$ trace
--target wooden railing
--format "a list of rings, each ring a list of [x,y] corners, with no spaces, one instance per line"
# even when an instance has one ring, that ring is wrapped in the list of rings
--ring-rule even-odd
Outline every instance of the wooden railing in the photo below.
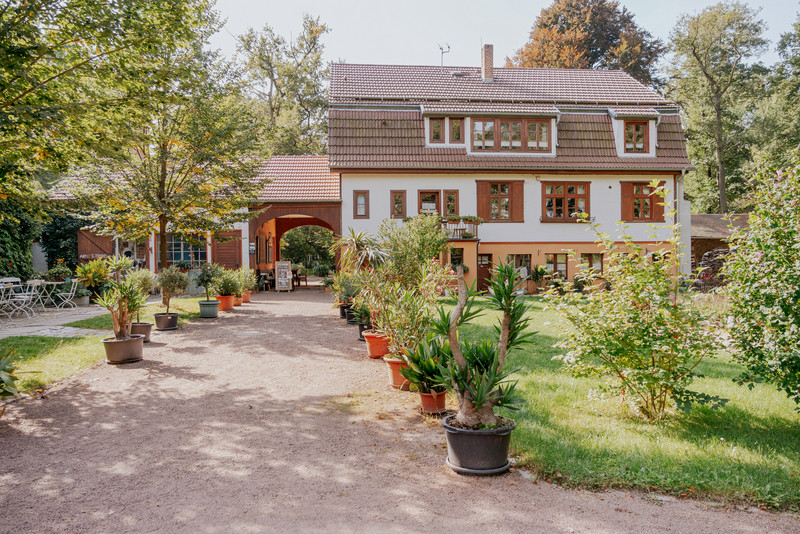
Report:
[[[483,221],[477,220],[454,220],[442,219],[442,225],[451,240],[467,239],[471,240],[478,239],[478,228]]]

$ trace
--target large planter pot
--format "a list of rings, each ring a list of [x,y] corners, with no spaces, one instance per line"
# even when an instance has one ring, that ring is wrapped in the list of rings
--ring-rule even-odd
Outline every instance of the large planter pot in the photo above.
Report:
[[[128,339],[122,340],[118,340],[114,338],[107,338],[102,340],[106,353],[108,364],[121,364],[134,362],[142,360],[144,335],[133,335]]]
[[[506,427],[495,429],[469,430],[454,427],[447,423],[455,416],[451,415],[442,419],[442,425],[446,431],[446,437],[448,453],[446,464],[455,471],[462,474],[481,475],[492,475],[505,472],[510,466],[508,452],[511,434],[517,424],[512,420],[508,420],[511,424]]]
[[[370,330],[372,328],[371,324],[367,323],[356,323],[356,324],[358,328],[358,340],[361,341],[365,341],[365,336],[364,338],[363,334],[366,330]]]
[[[77,306],[84,307],[89,305],[90,303],[90,298],[87,294],[86,296],[74,298],[73,301]]]
[[[393,388],[405,391],[409,390],[410,383],[400,372],[400,368],[407,368],[408,366],[405,361],[399,358],[389,357],[384,357],[383,359],[387,364],[390,384]]]
[[[389,342],[388,338],[385,334],[373,331],[364,331],[362,334],[366,342],[368,354],[370,358],[375,359],[383,358],[385,356],[389,354]]]
[[[154,315],[156,330],[162,331],[167,330],[174,330],[178,328],[178,320],[179,314],[175,313],[158,313]]]
[[[220,302],[219,309],[221,311],[226,311],[234,309],[234,301],[235,297],[232,295],[216,295],[216,300]]]
[[[242,295],[243,303],[250,303],[251,301],[251,291],[244,291]]]
[[[239,296],[234,296],[234,306],[241,306],[243,303],[243,297]]]
[[[130,334],[143,335],[144,337],[143,342],[151,342],[150,336],[153,325],[153,323],[142,323],[132,322],[131,327]]]
[[[345,314],[346,322],[349,324],[356,324],[356,318],[351,307],[350,307],[345,310]]]
[[[218,315],[218,311],[220,307],[220,301],[216,300],[211,300],[207,301],[199,301],[200,317],[203,318],[216,318]]]
[[[430,393],[419,392],[421,400],[421,409],[423,413],[432,414],[442,414],[446,409],[446,392],[437,392],[433,391]]]
[[[352,304],[345,304],[339,303],[340,318],[346,318],[346,310],[350,309],[351,305]]]

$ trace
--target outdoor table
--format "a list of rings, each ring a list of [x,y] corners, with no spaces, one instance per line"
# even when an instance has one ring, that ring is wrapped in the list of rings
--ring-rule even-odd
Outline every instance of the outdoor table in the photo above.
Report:
[[[44,308],[46,305],[57,306],[53,294],[56,290],[57,287],[65,282],[48,281],[44,281],[42,285],[42,290],[40,294],[40,300]]]

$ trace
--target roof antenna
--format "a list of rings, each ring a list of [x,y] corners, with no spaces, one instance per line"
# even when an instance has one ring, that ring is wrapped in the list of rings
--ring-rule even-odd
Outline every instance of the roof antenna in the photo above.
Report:
[[[440,44],[438,44],[438,46],[440,50],[441,62],[440,66],[443,68],[443,55],[450,52],[450,45],[447,43],[445,43],[447,49],[445,50],[444,46]]]

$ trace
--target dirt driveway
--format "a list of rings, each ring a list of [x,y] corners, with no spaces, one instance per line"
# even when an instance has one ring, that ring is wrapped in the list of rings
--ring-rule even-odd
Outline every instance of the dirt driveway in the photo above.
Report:
[[[292,294],[259,294],[253,303],[217,319],[191,323],[178,331],[158,336],[140,363],[117,367],[102,365],[64,383],[42,400],[11,404],[0,424],[0,532],[262,532],[266,531],[389,532],[752,532],[800,532],[800,520],[788,514],[713,508],[706,503],[686,501],[654,502],[638,494],[565,490],[546,483],[533,484],[516,472],[497,477],[477,478],[458,476],[445,467],[444,433],[436,423],[423,423],[413,394],[394,392],[387,387],[385,364],[367,359],[353,327],[342,323],[328,296],[317,290],[301,290]]]

